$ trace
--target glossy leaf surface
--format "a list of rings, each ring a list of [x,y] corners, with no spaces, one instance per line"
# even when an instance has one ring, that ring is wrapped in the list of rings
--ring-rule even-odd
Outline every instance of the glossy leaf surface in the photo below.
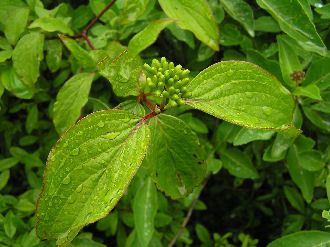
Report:
[[[200,184],[204,176],[206,167],[198,159],[198,154],[197,152],[199,145],[198,139],[195,133],[189,128],[185,122],[175,117],[163,114],[162,114],[157,118],[152,119],[149,124],[151,131],[151,144],[145,162],[150,173],[158,188],[174,199],[183,197],[189,194],[193,188]]]
[[[87,103],[90,90],[94,75],[93,73],[81,73],[75,75],[66,82],[62,87],[58,93],[53,109],[54,113],[53,120],[56,128],[59,133],[61,133],[68,128],[74,124],[80,116],[82,107]]]
[[[330,233],[326,232],[316,231],[303,231],[299,232],[284,236],[274,241],[267,245],[267,247],[319,247],[328,246],[330,243]]]
[[[186,29],[194,33],[197,38],[210,47],[215,50],[219,50],[219,31],[211,10],[206,0],[196,0],[192,1],[186,0],[159,0],[160,5],[166,14],[171,18],[177,20],[176,24],[183,29]]]
[[[37,215],[37,233],[41,238],[58,239],[57,244],[62,245],[67,243],[73,239],[82,227],[107,215],[123,194],[130,181],[139,167],[146,152],[149,138],[149,130],[147,125],[138,125],[140,118],[125,111],[109,110],[96,112],[83,119],[63,135],[49,155],[46,168],[42,192],[38,202]]]
[[[313,23],[310,18],[310,8],[308,5],[302,3],[304,0],[293,0],[289,1],[285,0],[257,0],[258,5],[270,13],[278,22],[282,30],[299,43],[302,47],[308,51],[312,51],[324,56],[327,54],[327,49],[317,31]]]
[[[293,99],[289,92],[273,76],[254,64],[238,61],[229,61],[215,64],[204,70],[193,79],[186,87],[193,94],[190,98],[186,100],[186,104],[217,117],[236,124],[253,128],[282,129],[286,129],[291,126],[294,103]]]

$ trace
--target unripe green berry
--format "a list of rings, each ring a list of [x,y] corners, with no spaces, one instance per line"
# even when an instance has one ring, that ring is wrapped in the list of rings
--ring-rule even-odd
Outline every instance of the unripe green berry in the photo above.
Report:
[[[169,93],[168,91],[164,90],[162,93],[163,97],[168,98],[170,94]]]
[[[151,88],[155,87],[155,83],[149,78],[147,78],[147,85]]]
[[[176,89],[175,91],[178,95],[180,93],[180,89]]]
[[[172,85],[168,90],[170,94],[172,94],[176,92],[176,90]]]
[[[190,72],[188,69],[186,69],[182,71],[182,75],[183,77],[187,76]]]
[[[182,93],[186,93],[187,91],[187,87],[182,87],[181,90]]]
[[[178,99],[177,101],[178,105],[184,105],[185,103],[186,102],[182,99]]]
[[[171,62],[169,64],[169,69],[172,69],[170,70],[174,69],[174,64],[175,63]]]
[[[162,57],[161,60],[161,64],[164,69],[167,69],[168,65],[168,63],[165,57]]]
[[[177,106],[177,102],[173,100],[169,100],[168,105],[171,107],[176,107]]]
[[[172,78],[171,77],[168,81],[169,86],[170,85],[173,85],[174,83],[174,79]]]
[[[153,59],[152,62],[152,67],[154,67],[158,68],[162,65],[160,63],[157,59]]]
[[[159,97],[161,95],[161,91],[160,90],[156,90],[154,93],[155,95]]]
[[[159,83],[158,81],[157,88],[162,89],[165,85],[165,83],[161,81]]]
[[[174,100],[178,100],[179,98],[180,97],[176,94],[173,94],[171,98]]]
[[[192,93],[190,92],[186,92],[183,96],[186,98],[193,96],[192,95]]]
[[[173,79],[176,81],[180,80],[179,79],[179,76],[178,75],[174,75]]]

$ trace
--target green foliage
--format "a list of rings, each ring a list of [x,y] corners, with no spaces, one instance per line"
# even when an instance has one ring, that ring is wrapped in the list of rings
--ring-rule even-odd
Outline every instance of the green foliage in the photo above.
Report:
[[[329,3],[313,0],[194,0],[116,0],[63,1],[35,0],[1,0],[0,15],[0,246],[28,247],[83,246],[155,247],[168,246],[240,247],[321,246],[329,244],[330,175],[329,171],[330,153],[329,139],[330,125],[330,80],[328,51],[330,18]],[[102,12],[101,18],[92,20]]]

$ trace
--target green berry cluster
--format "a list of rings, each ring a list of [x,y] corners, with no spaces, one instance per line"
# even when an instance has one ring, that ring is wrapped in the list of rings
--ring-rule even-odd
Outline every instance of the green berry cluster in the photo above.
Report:
[[[186,86],[189,81],[190,80],[188,76],[190,72],[188,69],[183,69],[181,65],[175,66],[173,62],[168,62],[164,56],[159,60],[153,58],[151,66],[147,64],[144,64],[144,68],[146,73],[145,81],[141,85],[144,92],[160,98],[162,102],[165,106],[165,108],[169,108],[184,104],[183,98],[189,97],[191,93],[187,92]]]

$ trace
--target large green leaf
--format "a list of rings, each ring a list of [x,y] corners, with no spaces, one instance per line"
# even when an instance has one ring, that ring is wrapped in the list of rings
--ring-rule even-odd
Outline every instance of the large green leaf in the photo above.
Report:
[[[138,125],[140,118],[126,111],[110,110],[97,112],[86,117],[63,135],[49,154],[42,189],[37,208],[37,233],[41,238],[58,239],[57,244],[62,245],[71,241],[84,226],[106,216],[119,200],[139,167],[146,152],[149,140],[149,130],[146,124]]]
[[[281,129],[286,129],[292,125],[292,119],[294,107],[294,102],[292,97],[288,91],[271,75],[259,67],[250,63],[239,61],[227,61],[215,64],[206,69],[199,74],[187,85],[187,90],[193,94],[189,99],[186,99],[186,104],[210,114],[214,116],[239,125],[254,128]]]
[[[185,122],[175,117],[163,114],[162,114],[156,119],[152,119],[149,124],[151,131],[151,144],[145,162],[150,173],[158,188],[163,191],[168,195],[175,199],[183,197],[192,192],[193,188],[200,184],[205,174],[205,165],[198,160],[198,151],[199,143],[196,134],[189,128]]]
[[[130,51],[133,56],[137,55],[146,48],[155,42],[160,32],[175,20],[167,19],[161,19],[152,22],[140,32],[133,37],[130,41],[128,45],[128,50]]]
[[[20,77],[25,84],[30,85],[34,84],[37,80],[39,76],[39,70],[40,62],[43,58],[43,53],[44,35],[40,33],[36,32],[32,32],[23,36],[18,42],[13,52],[12,61],[13,59],[13,65],[16,72]]]
[[[109,80],[116,95],[124,97],[131,95],[138,95],[138,83],[139,79],[142,69],[142,61],[140,57],[132,55],[126,48],[119,43],[115,42],[111,42],[105,51],[95,51],[93,55],[95,62],[96,60],[98,72],[103,76]]]
[[[147,178],[144,182],[143,186],[138,190],[135,196],[134,201],[133,207],[134,221],[136,233],[141,246],[147,246],[152,238],[155,228],[154,224],[154,220],[156,215],[158,206],[157,203],[157,191],[154,183],[151,178]]]
[[[58,93],[54,106],[53,111],[54,111],[53,120],[56,128],[59,133],[61,133],[68,128],[73,125],[80,116],[82,107],[87,103],[90,90],[92,82],[94,77],[94,73],[81,73],[75,75],[66,82],[63,86]]]
[[[228,14],[234,19],[241,23],[249,34],[250,36],[254,37],[254,18],[253,11],[249,4],[247,3],[243,0],[221,0],[221,2],[225,9]]]
[[[16,43],[20,36],[24,31],[28,20],[29,14],[29,9],[27,5],[23,2],[19,0],[1,0],[0,7],[0,26],[3,25],[3,31],[5,35],[9,42],[13,45]]]
[[[267,245],[267,247],[326,247],[330,245],[330,233],[326,232],[316,231],[300,231],[302,232],[298,232],[288,235],[284,236],[274,241]]]
[[[211,10],[206,0],[196,0],[192,1],[188,0],[158,0],[162,8],[167,15],[171,18],[177,20],[176,24],[180,27],[184,29],[189,30],[194,33],[197,38],[210,47],[215,50],[219,50],[219,31]]]
[[[302,3],[302,0],[293,0],[289,1],[285,0],[257,0],[258,5],[270,13],[278,22],[282,30],[299,43],[302,47],[308,51],[312,51],[324,56],[327,55],[327,49],[317,31],[313,23],[310,18],[310,7],[307,5]]]

